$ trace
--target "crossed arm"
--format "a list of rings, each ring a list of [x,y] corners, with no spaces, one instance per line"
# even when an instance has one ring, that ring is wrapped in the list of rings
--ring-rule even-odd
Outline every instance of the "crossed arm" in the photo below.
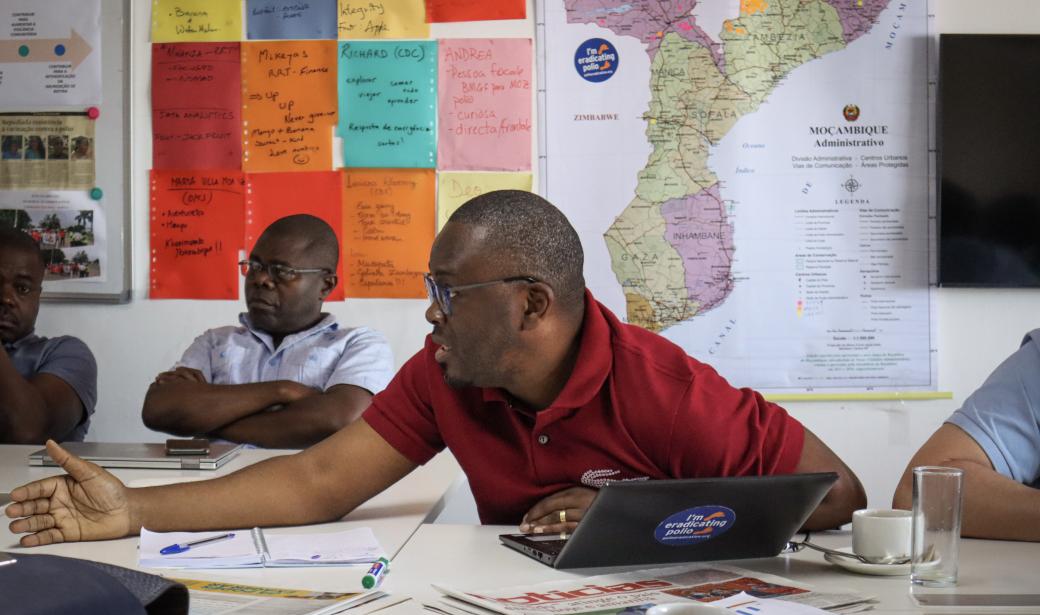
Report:
[[[978,443],[967,433],[953,424],[944,423],[912,458],[902,476],[893,497],[893,507],[908,509],[912,507],[912,467],[931,465],[961,468],[964,472],[962,490],[963,496],[962,535],[968,537],[1031,541],[1040,541],[1040,490],[1022,484],[995,471],[987,455]]]
[[[177,435],[194,435],[205,434],[232,441],[249,443],[268,448],[302,448],[322,440],[358,418],[371,401],[371,393],[360,387],[346,384],[336,385],[323,392],[292,381],[285,380],[235,385],[216,385],[208,383],[202,373],[192,368],[180,367],[160,374],[149,388],[142,413],[143,421],[149,428]]]
[[[9,524],[12,533],[26,533],[19,542],[24,546],[113,538],[139,533],[142,526],[154,531],[226,529],[257,526],[310,524],[338,519],[411,472],[417,466],[395,450],[363,421],[357,421],[329,438],[297,454],[266,460],[219,479],[131,490],[105,470],[68,453],[50,441],[47,450],[68,474],[39,480],[13,490],[6,515],[16,519]]]
[[[84,409],[82,401],[70,385],[56,375],[41,373],[27,379],[17,372],[6,350],[0,345],[0,443],[40,444],[49,439],[61,439],[72,431],[83,417]]]

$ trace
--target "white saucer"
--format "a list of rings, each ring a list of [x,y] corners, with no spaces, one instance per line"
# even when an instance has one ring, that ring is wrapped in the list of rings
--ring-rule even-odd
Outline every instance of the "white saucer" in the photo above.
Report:
[[[909,575],[912,566],[909,562],[902,564],[874,564],[862,562],[850,557],[845,557],[824,553],[824,559],[829,562],[856,573],[872,575],[897,576]],[[851,547],[844,547],[835,550],[852,553]]]

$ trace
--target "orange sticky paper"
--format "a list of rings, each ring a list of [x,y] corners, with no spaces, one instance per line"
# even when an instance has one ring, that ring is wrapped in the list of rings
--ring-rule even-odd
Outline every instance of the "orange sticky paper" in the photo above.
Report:
[[[245,246],[248,254],[264,229],[279,218],[294,214],[309,214],[325,220],[336,232],[339,245],[343,246],[341,192],[342,184],[341,173],[337,171],[300,173],[259,173],[246,175],[246,205]],[[342,248],[337,271],[340,282],[328,297],[329,301],[343,300],[343,257]],[[288,263],[302,268],[309,264]]]
[[[237,264],[243,230],[244,185],[242,173],[234,171],[189,171],[151,170],[150,244],[151,257],[149,298],[218,299],[238,299],[238,273]]]
[[[426,270],[435,231],[435,172],[431,169],[402,170],[392,169],[350,169],[343,172],[343,213],[347,277],[347,295],[351,297],[382,298],[422,298],[426,296],[422,275]]]
[[[320,40],[281,40],[242,43],[242,96],[244,128],[243,170],[250,172],[332,170],[333,133],[337,114],[337,42]]]
[[[427,21],[431,23],[488,20],[522,19],[526,18],[526,0],[426,0]]]

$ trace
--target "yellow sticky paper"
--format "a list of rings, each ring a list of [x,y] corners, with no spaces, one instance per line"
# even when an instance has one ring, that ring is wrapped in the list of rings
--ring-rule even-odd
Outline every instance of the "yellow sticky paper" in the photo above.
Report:
[[[243,0],[153,0],[152,13],[152,43],[177,42],[216,42],[239,41],[243,39],[242,15],[243,11]]]
[[[532,186],[532,175],[528,173],[488,172],[443,172],[438,174],[438,187],[437,228],[438,232],[457,209],[468,200],[494,190],[510,189],[530,191]]]
[[[338,0],[338,25],[339,39],[423,39],[429,37],[429,25],[426,21],[426,10],[424,0]]]

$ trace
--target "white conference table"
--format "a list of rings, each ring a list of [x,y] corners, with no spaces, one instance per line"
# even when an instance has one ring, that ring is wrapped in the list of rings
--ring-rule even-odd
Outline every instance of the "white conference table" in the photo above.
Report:
[[[392,562],[384,587],[388,592],[408,594],[415,599],[383,611],[381,615],[418,615],[422,601],[435,599],[438,595],[431,583],[467,590],[490,589],[634,570],[653,566],[604,569],[555,570],[499,544],[498,534],[515,532],[516,528],[509,526],[473,526],[428,524],[421,527]],[[907,576],[874,576],[851,573],[825,561],[821,552],[805,550],[772,558],[730,561],[726,564],[775,575],[813,586],[822,591],[851,591],[874,596],[878,601],[872,613],[921,613],[909,594],[909,581]],[[959,585],[955,589],[936,591],[981,594],[1023,594],[1040,593],[1040,544],[966,539],[961,542]],[[852,534],[847,531],[812,533],[811,542],[833,548],[849,547]],[[993,609],[983,609],[988,613],[1007,612]],[[1040,612],[1039,606],[1031,612]]]
[[[497,534],[517,531],[513,526],[446,525],[430,523],[443,506],[442,495],[459,475],[459,469],[452,455],[444,453],[337,522],[312,526],[277,529],[281,532],[319,532],[370,526],[385,549],[395,556],[382,588],[395,595],[414,599],[382,610],[379,615],[418,615],[423,612],[421,602],[437,598],[431,582],[462,589],[479,590],[631,570],[622,568],[557,571],[499,544]],[[726,562],[750,570],[777,575],[827,591],[851,590],[878,598],[873,612],[898,614],[923,612],[910,598],[908,577],[884,577],[855,574],[826,562],[819,552],[807,550],[774,558]],[[961,545],[959,593],[988,594],[1040,594],[1040,544],[965,539]],[[358,591],[365,567],[308,568],[174,571],[142,569],[169,577],[220,580],[261,586],[330,591]],[[50,553],[137,568],[137,537],[109,541],[65,544],[25,549],[18,547],[6,521],[0,525],[0,550],[30,553]],[[115,469],[114,473],[129,484],[220,476],[260,460],[294,451],[248,450],[217,471]],[[2,445],[0,449],[0,493],[28,481],[59,473],[58,468],[30,468],[25,461],[29,453],[39,447]],[[849,547],[852,536],[846,532],[813,533],[812,542],[834,548]],[[985,613],[1006,612],[986,608]]]
[[[327,532],[370,526],[384,550],[392,556],[399,551],[421,524],[434,519],[443,505],[442,496],[461,473],[453,455],[443,453],[336,522],[309,526],[280,528],[272,531],[287,533]],[[17,545],[18,538],[9,531],[10,519],[4,516],[0,528],[0,549],[13,553],[45,553],[92,560],[138,569],[171,577],[230,581],[255,585],[324,591],[360,590],[365,567],[329,567],[220,570],[165,570],[137,568],[137,537],[106,541],[73,543],[26,548]],[[220,477],[264,459],[297,452],[292,450],[247,449],[218,470],[109,469],[129,486],[147,486],[153,484]],[[0,445],[0,493],[9,493],[13,488],[30,481],[62,473],[59,467],[28,467],[27,457],[40,446]]]

